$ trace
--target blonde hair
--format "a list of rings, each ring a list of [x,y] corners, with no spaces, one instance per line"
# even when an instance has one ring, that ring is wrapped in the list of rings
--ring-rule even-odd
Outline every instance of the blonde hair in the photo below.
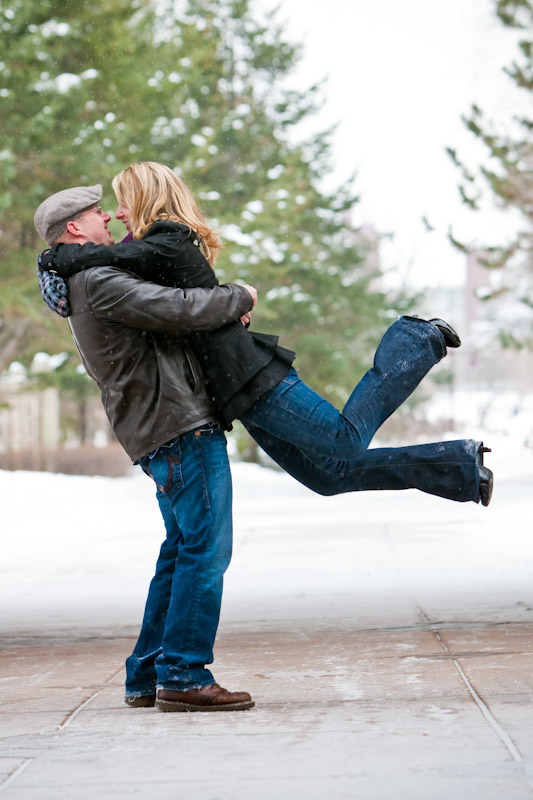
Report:
[[[214,265],[221,243],[216,232],[209,227],[204,215],[200,210],[192,193],[185,183],[168,167],[160,163],[147,161],[133,164],[115,176],[112,182],[112,186],[118,201],[128,209],[130,216],[129,220],[133,238],[141,238],[155,221],[163,219],[185,224],[195,233],[200,242],[201,249],[210,265]]]

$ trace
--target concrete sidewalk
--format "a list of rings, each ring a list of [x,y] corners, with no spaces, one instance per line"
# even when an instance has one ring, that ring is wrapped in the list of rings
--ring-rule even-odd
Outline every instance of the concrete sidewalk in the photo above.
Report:
[[[163,714],[153,709],[132,710],[123,706],[123,662],[133,645],[145,588],[135,578],[135,602],[113,603],[122,589],[120,573],[87,575],[71,608],[65,601],[72,593],[71,575],[57,573],[55,600],[38,605],[38,589],[29,587],[1,623],[5,633],[0,668],[1,709],[0,795],[4,800],[83,800],[96,797],[225,800],[368,798],[412,800],[456,797],[510,800],[533,797],[533,551],[527,515],[517,512],[528,499],[529,483],[525,479],[501,485],[490,510],[447,503],[411,493],[336,498],[333,503],[280,483],[274,506],[267,490],[252,500],[245,491],[236,502],[236,553],[227,581],[223,616],[215,654],[215,676],[226,688],[250,690],[257,704],[252,711],[222,714]],[[78,614],[84,597],[92,613]],[[348,513],[358,517],[347,525]]]

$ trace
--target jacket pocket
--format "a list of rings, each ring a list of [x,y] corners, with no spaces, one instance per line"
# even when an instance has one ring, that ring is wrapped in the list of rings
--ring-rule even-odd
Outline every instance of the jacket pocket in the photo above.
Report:
[[[196,361],[188,344],[184,342],[183,346],[184,362],[184,374],[186,382],[194,394],[198,394],[202,385],[202,380],[196,365]]]

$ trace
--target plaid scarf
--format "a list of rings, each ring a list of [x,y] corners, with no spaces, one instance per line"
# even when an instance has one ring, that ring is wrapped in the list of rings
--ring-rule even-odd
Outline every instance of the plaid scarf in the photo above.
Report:
[[[68,299],[68,287],[66,281],[58,275],[47,271],[41,266],[42,260],[48,251],[44,250],[38,255],[37,262],[37,272],[41,294],[44,301],[51,310],[63,317],[67,317],[71,315],[71,308]]]
[[[51,310],[63,317],[69,317],[71,314],[71,309],[68,298],[68,286],[66,281],[62,277],[55,273],[48,271],[42,267],[42,260],[49,251],[45,249],[38,255],[37,262],[37,272],[41,294],[44,301]],[[121,242],[130,242],[133,238],[132,233],[128,233]]]

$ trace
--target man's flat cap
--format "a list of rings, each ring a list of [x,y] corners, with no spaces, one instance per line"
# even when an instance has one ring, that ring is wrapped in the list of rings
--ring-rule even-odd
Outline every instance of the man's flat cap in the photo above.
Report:
[[[89,187],[81,186],[63,190],[52,195],[40,204],[34,216],[34,222],[35,228],[40,237],[50,245],[55,241],[66,228],[67,223],[75,218],[87,209],[98,204],[102,197],[103,191],[100,183]]]

